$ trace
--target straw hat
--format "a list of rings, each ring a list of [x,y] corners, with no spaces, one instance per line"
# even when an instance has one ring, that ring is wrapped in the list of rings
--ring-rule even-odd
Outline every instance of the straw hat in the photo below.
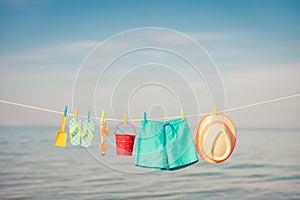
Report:
[[[213,164],[217,164],[222,162],[229,158],[235,147],[236,141],[236,130],[235,126],[230,118],[222,114],[209,114],[204,117],[198,124],[195,140],[196,149],[198,153],[202,158],[204,160],[209,163]]]

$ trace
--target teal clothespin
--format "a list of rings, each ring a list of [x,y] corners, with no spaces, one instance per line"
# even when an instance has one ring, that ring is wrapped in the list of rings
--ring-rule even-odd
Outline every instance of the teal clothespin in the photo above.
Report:
[[[66,104],[64,111],[64,116],[68,115],[67,114],[68,106]]]

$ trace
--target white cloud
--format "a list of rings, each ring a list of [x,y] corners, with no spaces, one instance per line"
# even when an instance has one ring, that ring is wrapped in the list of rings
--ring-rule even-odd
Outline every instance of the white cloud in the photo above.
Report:
[[[30,63],[40,61],[46,61],[51,59],[55,59],[62,56],[74,56],[79,55],[84,58],[92,49],[98,45],[102,45],[108,53],[115,54],[115,52],[142,47],[159,46],[161,45],[163,49],[164,48],[176,49],[182,51],[182,50],[188,53],[188,54],[192,54],[192,46],[190,50],[188,46],[194,45],[189,39],[182,35],[178,34],[174,32],[169,32],[163,29],[158,29],[154,31],[146,31],[135,33],[123,34],[112,37],[109,42],[105,41],[102,44],[101,41],[81,41],[66,43],[56,44],[47,46],[33,47],[22,52],[18,52],[14,54],[4,55],[0,56],[0,67],[9,66],[18,63]],[[230,35],[226,35],[209,33],[192,33],[187,35],[195,39],[196,41],[201,40],[214,40],[214,41],[230,39]]]
[[[48,49],[56,51],[60,53],[80,53],[84,51],[90,50],[94,47],[100,42],[97,41],[81,41],[77,42],[65,43],[57,45],[47,48]]]
[[[83,56],[87,54],[92,48],[96,46],[99,42],[95,41],[81,41],[79,42],[64,43],[60,44],[47,46],[31,48],[25,51],[7,55],[4,55],[0,56],[0,68],[2,68],[6,66],[9,67],[14,67],[14,64],[21,63],[24,65],[27,63],[32,63],[44,61],[46,62],[51,60],[52,59],[57,59],[58,57],[65,56],[69,55],[70,56],[82,55]]]
[[[3,66],[12,64],[22,62],[31,62],[45,60],[50,59],[53,55],[49,53],[41,53],[33,52],[31,53],[25,53],[15,54],[3,56],[0,57],[0,66]]]
[[[238,36],[237,35],[222,33],[215,33],[211,32],[213,33],[187,33],[187,35],[191,37],[197,41],[215,41],[213,42],[222,41],[226,41],[234,39],[237,39]]]

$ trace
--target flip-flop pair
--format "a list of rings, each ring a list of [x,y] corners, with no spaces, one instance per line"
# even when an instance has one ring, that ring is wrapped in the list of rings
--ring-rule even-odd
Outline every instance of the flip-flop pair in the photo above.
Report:
[[[83,122],[83,125],[81,129],[81,121],[78,117],[78,111],[76,108],[75,113],[75,117],[70,121],[69,126],[70,137],[70,141],[72,145],[80,145],[80,143],[82,147],[86,147],[86,148],[90,146],[92,142],[92,140],[94,136],[95,127],[94,123],[90,120],[90,111],[88,114],[88,119]]]

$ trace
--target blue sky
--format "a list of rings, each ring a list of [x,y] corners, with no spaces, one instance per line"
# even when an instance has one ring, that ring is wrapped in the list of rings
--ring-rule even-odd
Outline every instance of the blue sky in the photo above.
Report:
[[[266,37],[265,40],[272,39],[291,41],[298,39],[299,31],[299,9],[300,5],[299,1],[218,1],[214,2],[206,1],[101,1],[52,1],[18,0],[1,0],[1,35],[1,47],[23,47],[35,45],[42,45],[57,42],[62,42],[86,39],[93,39],[95,40],[104,39],[112,34],[128,29],[146,26],[158,26],[170,28],[185,32],[227,32],[228,34],[237,31],[245,31],[259,34]]]
[[[294,1],[158,1],[74,1],[0,0],[0,93],[1,99],[25,103],[60,110],[66,104],[70,104],[72,86],[77,71],[84,58],[95,45],[113,35],[125,30],[142,27],[160,27],[172,29],[182,32],[192,37],[204,46],[218,66],[223,77],[227,92],[227,107],[232,107],[292,94],[299,93],[300,89],[300,11],[300,1]],[[289,114],[300,110],[299,100],[295,99],[285,102],[230,114],[241,127],[271,127],[275,125],[280,128],[300,128],[296,114]],[[56,125],[58,117],[43,113],[0,105],[1,116],[0,125]],[[82,108],[83,112],[93,106],[87,103],[86,107]],[[186,114],[193,114],[192,110]],[[143,109],[136,112],[142,113]]]

